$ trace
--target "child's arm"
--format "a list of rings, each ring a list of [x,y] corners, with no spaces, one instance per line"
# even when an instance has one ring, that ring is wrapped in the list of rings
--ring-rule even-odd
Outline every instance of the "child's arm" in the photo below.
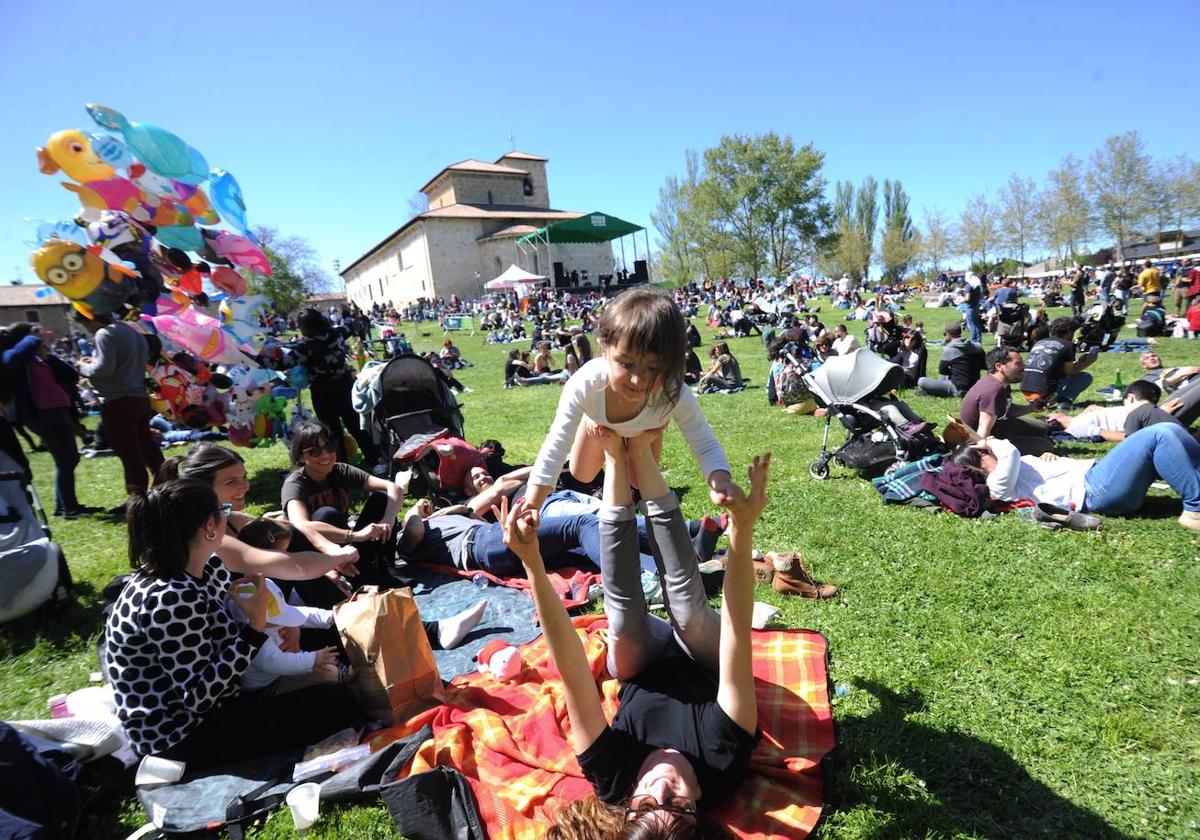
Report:
[[[608,727],[601,703],[600,696],[582,644],[568,615],[546,574],[537,538],[538,510],[509,509],[505,497],[498,509],[494,510],[498,521],[503,523],[504,542],[522,561],[531,584],[537,612],[550,652],[563,683],[575,752],[584,753]]]
[[[752,546],[754,526],[767,502],[765,490],[769,472],[770,454],[755,458],[749,470],[750,494],[731,503],[730,547],[725,566],[720,634],[718,704],[745,732],[754,733],[757,727],[757,713],[752,666],[751,633],[755,579],[752,558]]]
[[[312,651],[290,652],[282,651],[276,639],[268,637],[253,660],[252,666],[263,672],[279,676],[306,674],[313,670],[317,657],[317,653]]]
[[[577,428],[585,410],[585,404],[594,389],[604,389],[606,380],[602,369],[597,368],[598,375],[585,377],[577,375],[567,381],[560,398],[555,418],[539,452],[529,479],[527,493],[523,506],[524,510],[538,510],[545,499],[554,488],[573,444]]]
[[[697,459],[710,487],[710,497],[714,504],[726,506],[733,500],[744,496],[744,492],[732,482],[729,463],[723,448],[717,440],[701,410],[694,394],[688,388],[682,388],[677,402],[671,413]]]

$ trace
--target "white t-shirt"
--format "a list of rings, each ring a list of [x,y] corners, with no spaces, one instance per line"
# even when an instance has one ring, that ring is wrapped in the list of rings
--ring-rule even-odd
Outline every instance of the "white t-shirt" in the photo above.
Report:
[[[1099,435],[1101,430],[1118,431],[1123,431],[1126,419],[1132,407],[1124,405],[1106,407],[1084,412],[1072,419],[1071,423],[1064,430],[1073,437],[1082,439]]]
[[[859,349],[859,343],[857,339],[854,335],[848,333],[841,338],[835,338],[832,345],[838,356],[845,356]]]
[[[616,424],[607,418],[605,403],[610,371],[607,359],[600,357],[585,363],[565,384],[553,423],[541,448],[529,478],[529,484],[553,487],[569,455],[580,420],[585,415],[596,423],[607,427],[623,437],[631,437],[662,426],[674,419],[696,457],[705,479],[717,470],[730,471],[729,462],[721,444],[717,441],[692,392],[686,387],[681,388],[678,400],[674,406],[667,404],[660,394],[650,400],[638,415],[627,421]]]

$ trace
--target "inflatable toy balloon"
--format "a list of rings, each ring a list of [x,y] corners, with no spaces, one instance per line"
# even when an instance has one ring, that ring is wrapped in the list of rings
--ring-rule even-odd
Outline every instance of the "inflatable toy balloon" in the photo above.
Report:
[[[220,217],[213,208],[206,194],[200,187],[161,176],[139,163],[130,167],[130,178],[140,189],[165,201],[176,203],[192,214],[196,223],[210,225],[220,221]]]
[[[175,316],[155,316],[149,319],[160,336],[187,351],[202,361],[209,363],[235,364],[245,359],[230,336],[223,330],[215,319],[200,315],[189,309]],[[184,317],[191,312],[193,317]]]
[[[163,290],[163,278],[150,256],[150,235],[145,229],[127,214],[112,210],[101,211],[99,218],[87,224],[87,233],[93,244],[111,249],[119,258],[132,264],[138,276],[135,282],[139,295],[138,303],[146,313],[156,314],[156,300]]]
[[[297,365],[288,370],[288,376],[290,385],[298,391],[303,389],[309,387],[309,383],[307,369],[301,365]]]
[[[225,267],[216,267],[211,274],[211,282],[217,288],[233,297],[239,297],[245,294],[247,286],[245,278],[233,269]]]
[[[93,244],[86,229],[73,221],[60,221],[54,222],[38,221],[35,233],[36,241],[35,246],[43,244],[54,239],[75,242],[80,245],[86,247]]]
[[[207,179],[209,170],[206,162],[201,154],[173,133],[153,125],[131,122],[120,113],[103,105],[87,104],[87,109],[94,121],[103,128],[120,133],[131,152],[145,165],[160,175],[187,183],[198,184]]]
[[[137,276],[134,272],[115,261],[115,254],[109,259],[105,259],[105,249],[94,246],[84,247],[72,241],[52,240],[32,254],[30,263],[41,280],[72,301],[76,308],[90,318],[96,314],[106,314],[116,311],[127,303],[137,290],[130,280]]]
[[[140,222],[156,225],[187,225],[192,223],[192,215],[172,202],[165,202],[144,192],[135,183],[116,175],[115,169],[94,154],[88,136],[77,130],[64,130],[51,135],[45,147],[37,148],[38,168],[45,174],[54,174],[60,170],[77,183],[61,182],[65,188],[78,194],[84,207],[119,210],[128,213]]]
[[[169,248],[199,252],[205,247],[205,241],[199,229],[191,226],[182,226],[173,225],[158,227],[155,236],[161,244]]]
[[[248,269],[269,276],[272,272],[271,266],[264,253],[252,242],[247,237],[225,231],[214,231],[207,229],[201,229],[207,243],[206,254],[210,253],[215,261],[227,261],[239,267]]]
[[[212,204],[224,219],[257,244],[257,238],[250,232],[246,216],[246,207],[240,186],[232,174],[222,169],[214,169],[210,174],[210,189]]]
[[[247,297],[227,298],[221,302],[219,309],[224,327],[232,334],[239,344],[252,348],[254,352],[258,352],[262,346],[264,338],[263,331],[258,319],[261,314],[267,311],[267,299],[260,294]]]
[[[119,139],[111,135],[99,134],[86,134],[87,137],[96,156],[109,165],[115,168],[128,168],[134,165],[135,161],[127,146]]]

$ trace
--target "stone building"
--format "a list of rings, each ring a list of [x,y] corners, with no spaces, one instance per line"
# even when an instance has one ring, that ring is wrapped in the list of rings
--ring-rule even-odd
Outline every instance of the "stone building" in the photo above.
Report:
[[[581,217],[584,213],[551,209],[545,158],[513,150],[491,163],[470,159],[447,166],[421,188],[429,203],[428,211],[418,214],[342,270],[347,296],[365,310],[377,302],[403,305],[421,298],[449,298],[453,293],[466,300],[481,296],[484,284],[514,264],[534,273],[553,278],[556,264],[569,276],[573,270],[588,277],[591,285],[598,285],[600,276],[613,272],[612,246],[608,243],[563,244],[540,248],[518,247],[516,240],[544,226]]]
[[[20,322],[37,323],[57,337],[82,331],[72,319],[73,310],[67,298],[39,283],[35,285],[0,285],[0,326],[8,326]]]

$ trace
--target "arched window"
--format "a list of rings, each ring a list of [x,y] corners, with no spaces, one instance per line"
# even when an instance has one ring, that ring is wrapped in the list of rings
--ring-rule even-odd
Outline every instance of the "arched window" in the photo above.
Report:
[[[494,257],[494,272],[498,277],[502,270],[502,263],[500,257],[496,256],[498,257]]]
[[[532,180],[529,178],[525,178],[523,182],[523,192],[526,197],[534,196],[534,186]]]

